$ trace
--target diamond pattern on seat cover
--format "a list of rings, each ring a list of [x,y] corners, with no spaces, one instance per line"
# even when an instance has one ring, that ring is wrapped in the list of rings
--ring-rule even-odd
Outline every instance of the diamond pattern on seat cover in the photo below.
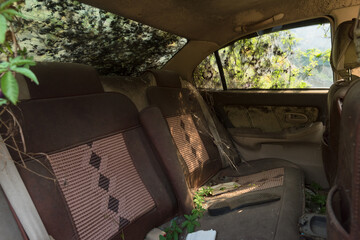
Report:
[[[202,166],[205,162],[209,160],[209,156],[201,139],[194,123],[191,115],[189,114],[179,116],[171,117],[166,119],[170,129],[171,134],[179,151],[185,162],[187,166],[190,173],[194,172],[197,169]]]
[[[133,164],[127,148],[122,133],[108,137],[64,151],[50,155],[50,162],[70,210],[78,232],[81,239],[108,239],[131,222],[135,220],[155,207],[154,201],[139,176]]]

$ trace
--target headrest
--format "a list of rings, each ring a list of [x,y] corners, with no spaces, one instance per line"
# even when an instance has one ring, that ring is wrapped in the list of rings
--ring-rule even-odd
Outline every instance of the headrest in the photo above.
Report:
[[[336,30],[333,43],[332,45],[331,60],[332,67],[334,71],[344,78],[349,78],[347,70],[359,67],[360,63],[357,62],[357,58],[355,45],[353,39],[353,33],[355,24],[355,20],[347,21],[340,24]]]
[[[166,70],[148,70],[145,75],[145,77],[150,78],[154,78],[156,82],[158,87],[180,88],[182,87],[180,79],[180,75],[175,72]]]
[[[96,70],[90,66],[80,64],[72,63],[39,62],[34,66],[31,69],[37,77],[40,84],[37,85],[28,79],[26,79],[29,94],[31,99],[48,98],[84,95],[104,92]]]

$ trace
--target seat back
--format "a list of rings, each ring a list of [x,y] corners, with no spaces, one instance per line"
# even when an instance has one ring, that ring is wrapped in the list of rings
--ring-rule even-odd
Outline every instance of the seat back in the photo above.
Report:
[[[337,173],[338,165],[338,152],[340,128],[340,119],[342,104],[344,98],[351,84],[357,81],[358,77],[351,74],[351,70],[360,66],[355,53],[355,47],[352,35],[355,21],[348,21],[339,25],[335,33],[332,49],[331,58],[331,64],[334,72],[343,79],[336,81],[330,88],[328,95],[328,120],[326,124],[326,130],[324,134],[323,161],[326,174],[330,185],[333,185]]]
[[[165,118],[174,142],[179,152],[179,159],[186,177],[189,183],[190,187],[197,187],[202,185],[219,171],[223,167],[219,152],[215,143],[215,139],[212,134],[197,98],[191,90],[182,86],[179,75],[170,71],[161,71],[152,70],[148,74],[156,80],[157,86],[147,88],[147,94],[150,104],[154,105],[160,108],[162,114]],[[225,135],[221,135],[222,141],[226,142],[228,149],[235,149],[230,141]],[[236,156],[236,152],[229,156],[233,161]]]
[[[360,81],[356,81],[349,89],[345,97],[342,110],[341,117],[338,163],[338,172],[335,183],[330,192],[327,199],[328,229],[328,239],[352,239],[350,240],[360,239],[360,153]]]
[[[8,141],[10,153],[19,166],[18,170],[40,215],[49,234],[56,239],[120,239],[123,234],[126,239],[143,239],[149,230],[161,224],[176,214],[177,204],[170,185],[154,153],[140,124],[136,107],[128,98],[121,94],[113,93],[104,93],[95,71],[81,65],[50,63],[43,68],[39,65],[36,70],[41,85],[45,88],[36,89],[36,96],[29,86],[30,95],[37,98],[23,101],[11,109],[22,126],[24,141],[18,135],[15,142],[10,137]],[[21,154],[13,149],[17,144],[22,152],[43,153],[39,155]],[[67,74],[66,69],[70,69],[75,74]],[[57,88],[53,96],[49,88],[53,89]],[[69,97],[68,86],[72,91]],[[26,143],[26,151],[22,144]]]

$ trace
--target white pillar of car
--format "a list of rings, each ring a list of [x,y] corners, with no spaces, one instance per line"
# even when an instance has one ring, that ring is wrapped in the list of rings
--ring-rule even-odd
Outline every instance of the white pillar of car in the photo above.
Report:
[[[15,212],[23,227],[26,233],[30,240],[51,240],[52,238],[48,234],[43,223],[27,190],[25,186],[15,165],[14,161],[11,157],[7,148],[1,136],[0,137],[0,184],[3,190]]]

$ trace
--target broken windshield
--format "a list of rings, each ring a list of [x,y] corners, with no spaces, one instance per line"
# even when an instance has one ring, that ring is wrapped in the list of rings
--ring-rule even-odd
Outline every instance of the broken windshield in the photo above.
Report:
[[[187,40],[180,37],[99,9],[76,1],[68,0],[26,0],[22,13],[29,19],[16,23],[17,36],[22,48],[26,48],[29,55],[34,57],[35,61],[48,61],[81,63],[93,66],[102,75],[138,75],[145,70],[151,68],[159,69],[170,59],[186,44]]]

